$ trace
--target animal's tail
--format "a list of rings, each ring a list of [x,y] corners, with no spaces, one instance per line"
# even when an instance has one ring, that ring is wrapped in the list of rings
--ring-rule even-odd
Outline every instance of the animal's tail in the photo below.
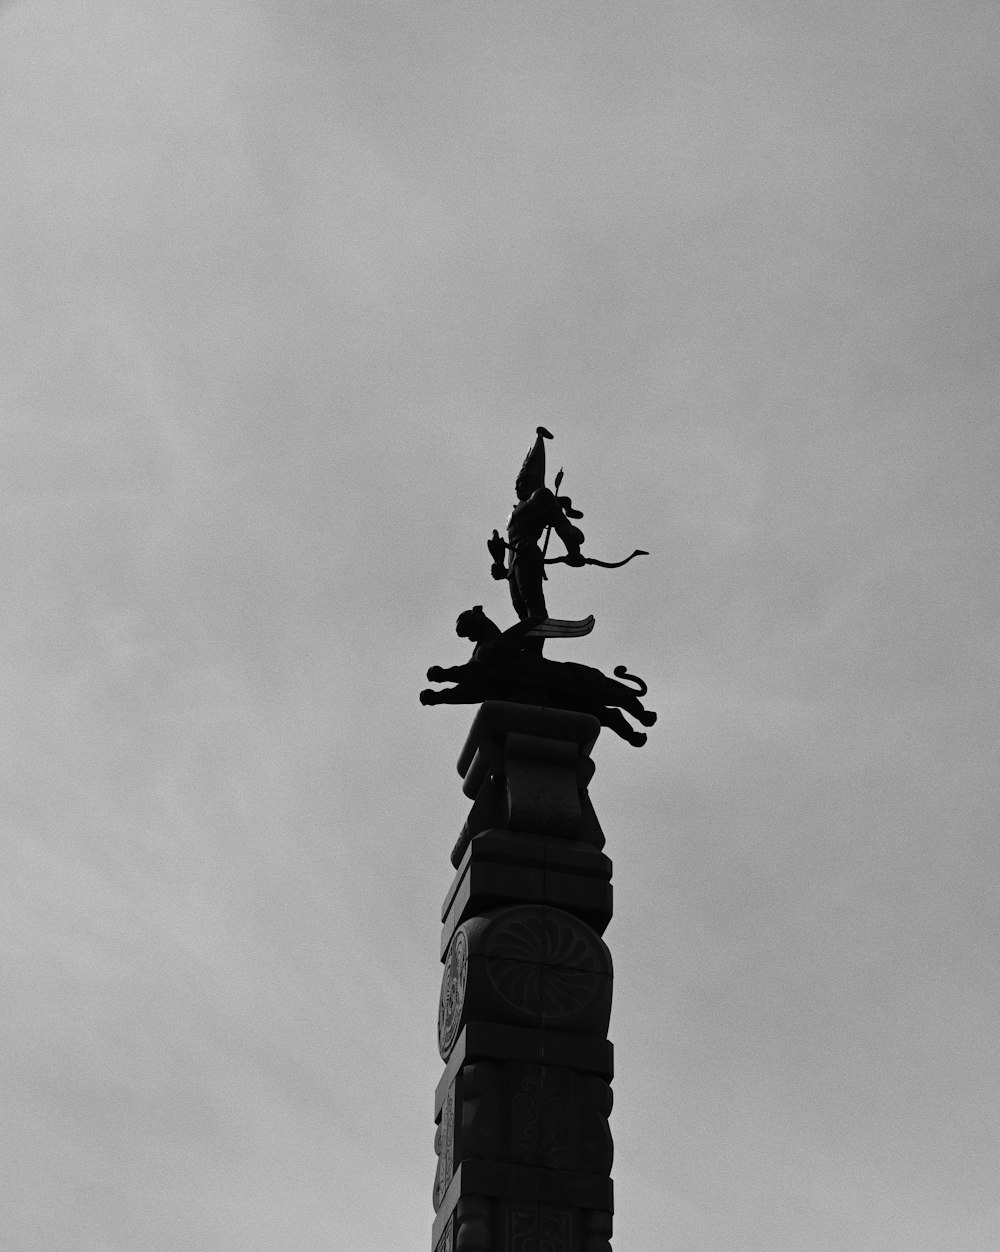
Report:
[[[624,665],[618,665],[613,671],[616,677],[621,680],[635,683],[637,687],[636,695],[641,696],[646,695],[648,688],[643,680],[637,676],[628,673]]]

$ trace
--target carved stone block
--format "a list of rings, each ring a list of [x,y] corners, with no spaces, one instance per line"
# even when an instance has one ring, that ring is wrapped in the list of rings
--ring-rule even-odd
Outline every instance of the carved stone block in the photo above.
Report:
[[[442,907],[442,959],[456,927],[468,918],[513,902],[544,903],[576,914],[601,935],[612,917],[611,861],[591,845],[580,841],[535,836],[491,828],[479,833],[467,847]]]
[[[434,1252],[454,1252],[454,1217],[450,1216],[445,1228],[438,1239],[435,1244]]]
[[[513,1201],[612,1214],[614,1210],[612,1181],[606,1174],[569,1170],[556,1170],[473,1159],[462,1162],[457,1169],[435,1219],[431,1245],[435,1247],[452,1215],[464,1200],[481,1199]],[[456,1245],[458,1245],[458,1227],[456,1223]],[[507,1252],[500,1247],[496,1252]]]
[[[438,1025],[438,1045],[442,1059],[447,1059],[457,1038],[465,1012],[465,1005],[468,975],[468,935],[466,929],[460,929],[455,934],[446,957],[439,1002]]]
[[[483,1196],[466,1196],[458,1199],[454,1210],[449,1215],[434,1245],[434,1252],[610,1252],[613,1218],[610,1212],[546,1203],[536,1199],[508,1200]]]
[[[580,761],[580,785],[585,788],[593,773],[592,762],[582,763],[588,758],[601,729],[598,719],[588,714],[501,701],[489,701],[480,706],[458,761],[458,772],[464,779],[463,790],[470,799],[475,799],[483,778],[492,773],[503,773],[505,736],[509,733],[522,734],[577,744]]]
[[[611,1238],[613,1231],[613,1218],[610,1212],[599,1210],[591,1210],[584,1213],[584,1237],[583,1252],[611,1252]]]
[[[465,1160],[478,1159],[557,1170],[609,1173],[613,1162],[613,1144],[608,1120],[612,1105],[611,1087],[602,1079],[565,1068],[546,1065],[481,1060],[464,1065],[446,1093],[438,1113],[438,1130],[434,1141],[439,1160],[434,1192],[435,1208],[439,1208],[457,1166]]]
[[[455,1212],[455,1252],[493,1252],[492,1228],[492,1207],[489,1200],[480,1196],[464,1196],[458,1200]]]
[[[434,1142],[435,1151],[438,1157],[438,1161],[433,1190],[433,1204],[436,1212],[439,1208],[454,1174],[455,1162],[456,1132],[456,1090],[453,1082],[447,1093],[439,1115]]]
[[[512,1203],[505,1206],[506,1247],[512,1252],[577,1252],[575,1212],[570,1208],[560,1208],[539,1204]]]
[[[457,866],[471,839],[484,829],[499,828],[566,838],[582,838],[600,848],[605,841],[585,791],[595,770],[589,754],[600,730],[600,723],[591,715],[490,700],[480,708],[458,763],[466,796],[475,801],[452,854],[452,863]]]
[[[600,937],[580,919],[567,912],[545,906],[528,905],[496,910],[463,923],[455,932],[446,957],[439,1006],[439,1048],[446,1061],[464,1022],[472,1019],[578,1034],[606,1036],[610,1017],[613,973],[610,953]]]
[[[435,1100],[435,1116],[439,1112],[447,1089],[466,1061],[487,1059],[494,1060],[515,1060],[559,1066],[598,1076],[609,1082],[614,1076],[614,1047],[607,1039],[582,1037],[551,1032],[497,1025],[489,1022],[469,1021],[462,1027],[437,1090]]]
[[[509,733],[505,740],[504,769],[507,785],[508,811],[508,825],[511,829],[551,836],[572,837],[580,824],[581,812],[577,769],[578,749],[575,743],[532,735]]]

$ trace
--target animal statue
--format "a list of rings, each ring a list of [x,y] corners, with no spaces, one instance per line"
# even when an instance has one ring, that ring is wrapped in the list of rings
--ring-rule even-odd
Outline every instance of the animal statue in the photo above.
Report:
[[[494,699],[550,706],[592,714],[632,746],[642,746],[648,736],[632,727],[621,712],[622,708],[644,726],[655,724],[656,713],[645,709],[638,698],[648,690],[642,680],[618,666],[613,680],[595,668],[572,662],[556,662],[543,657],[529,647],[528,635],[547,619],[537,616],[527,617],[503,633],[485,614],[481,605],[460,614],[456,623],[456,633],[475,642],[471,660],[463,665],[445,668],[433,665],[426,673],[430,682],[454,682],[457,686],[444,690],[425,689],[419,694],[422,705],[479,703]]]

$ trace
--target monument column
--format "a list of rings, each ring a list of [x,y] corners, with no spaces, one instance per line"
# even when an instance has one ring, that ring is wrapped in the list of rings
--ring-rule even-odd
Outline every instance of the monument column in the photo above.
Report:
[[[595,716],[493,700],[480,708],[458,763],[466,796],[474,802],[452,857],[457,872],[442,907],[441,957],[444,965],[438,1022],[438,1044],[445,1067],[435,1098],[437,1168],[432,1252],[609,1252],[613,1206],[611,1172],[613,1148],[608,1122],[612,1101],[613,1048],[607,1037],[612,995],[612,958],[601,937],[612,915],[611,863],[601,850],[604,840],[586,789],[595,769],[590,754],[601,727]]]
[[[503,631],[477,605],[458,614],[456,633],[475,644],[470,661],[450,668],[430,667],[428,681],[455,686],[421,691],[421,703],[480,704],[457,766],[471,807],[451,859],[456,872],[442,908],[441,960],[444,966],[438,1016],[438,1044],[444,1068],[435,1096],[437,1169],[433,1189],[432,1252],[610,1252],[613,1210],[611,1112],[614,1051],[608,1039],[613,977],[611,955],[602,937],[612,916],[611,862],[603,851],[605,841],[587,791],[595,769],[591,753],[603,726],[637,748],[647,741],[624,714],[648,728],[657,717],[640,703],[647,686],[619,664],[610,678],[595,667],[543,657],[546,642],[575,640],[593,631],[594,617],[571,621],[548,617],[544,585],[547,565],[618,567],[645,553],[639,549],[617,563],[582,555],[581,514],[569,497],[545,486],[545,429],[541,426],[515,481],[516,502],[507,521],[507,540],[495,530],[488,543],[494,579],[505,581],[519,622]],[[562,557],[546,555],[554,533],[566,549]]]

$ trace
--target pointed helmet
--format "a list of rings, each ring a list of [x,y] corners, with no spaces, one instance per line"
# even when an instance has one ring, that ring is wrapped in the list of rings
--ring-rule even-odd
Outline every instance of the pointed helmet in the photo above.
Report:
[[[544,440],[553,438],[552,434],[539,425],[536,429],[536,438],[523,463],[516,480],[516,491],[519,498],[526,498],[539,488],[544,486],[545,472],[545,453]]]

